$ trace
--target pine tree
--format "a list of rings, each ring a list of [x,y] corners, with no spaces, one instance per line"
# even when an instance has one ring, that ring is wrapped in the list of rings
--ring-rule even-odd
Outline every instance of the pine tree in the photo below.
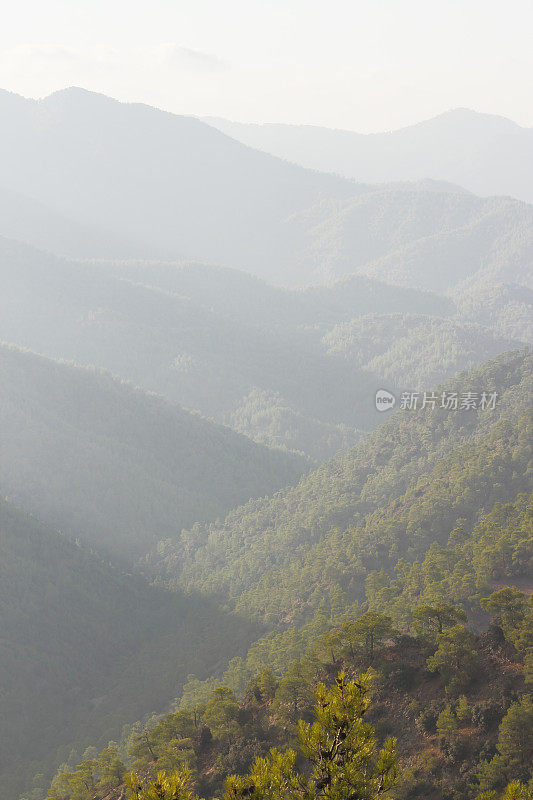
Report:
[[[508,766],[512,771],[512,775],[518,778],[527,779],[530,767],[533,762],[533,698],[529,695],[524,695],[521,699],[510,706],[500,725],[497,748]]]
[[[388,739],[379,751],[373,728],[362,720],[369,705],[370,676],[366,673],[349,682],[341,672],[330,690],[320,683],[316,693],[316,721],[312,723],[299,722],[299,742],[301,751],[308,763],[308,769],[300,773],[296,766],[297,754],[293,749],[282,752],[274,749],[265,757],[257,760],[246,777],[233,776],[226,781],[224,800],[320,800],[369,800],[386,799],[398,776],[398,770],[394,740]]]
[[[474,634],[462,625],[456,625],[437,635],[438,649],[427,661],[427,666],[430,671],[440,673],[446,684],[447,691],[453,692],[467,686],[472,679],[478,665],[478,656],[475,646],[476,639]]]
[[[367,654],[371,663],[374,657],[375,648],[386,639],[391,637],[395,632],[392,623],[391,617],[374,612],[366,612],[355,621],[352,626],[352,633],[364,640]]]
[[[461,610],[447,603],[440,602],[430,605],[424,605],[417,607],[413,613],[413,620],[416,627],[434,634],[442,634],[444,629],[466,620],[466,614]]]
[[[450,739],[457,731],[457,720],[456,716],[448,704],[439,715],[436,724],[436,729],[439,736],[443,739]]]
[[[201,800],[193,792],[190,787],[190,772],[186,767],[169,775],[162,771],[158,772],[155,780],[142,782],[134,772],[128,777],[127,784],[130,800]]]
[[[507,587],[492,593],[489,597],[481,599],[481,604],[482,608],[489,612],[496,623],[500,625],[507,639],[516,645],[522,632],[522,628],[527,612],[527,600],[525,595],[514,587]]]

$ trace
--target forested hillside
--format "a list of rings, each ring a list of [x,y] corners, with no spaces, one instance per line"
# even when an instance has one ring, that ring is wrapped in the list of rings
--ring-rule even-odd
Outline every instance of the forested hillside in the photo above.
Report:
[[[170,291],[146,269],[141,283],[134,269],[129,280],[127,268],[64,261],[4,239],[1,258],[6,281],[1,303],[0,337],[53,357],[65,358],[84,365],[94,364],[222,422],[231,422],[231,414],[254,389],[278,393],[298,414],[332,424],[342,422],[350,427],[368,425],[375,418],[374,395],[379,379],[352,367],[348,371],[342,359],[326,354],[318,334],[303,327],[316,324],[315,309],[321,305],[320,300],[272,288],[237,272],[225,271],[226,292],[233,295],[233,302],[243,310],[238,313],[228,307],[221,292],[215,305],[209,294],[212,274],[217,279],[217,270],[204,270],[205,278],[196,292],[187,291],[187,276],[196,271],[172,267],[170,278],[176,277]],[[424,294],[400,292],[394,307],[421,307],[426,300]],[[385,309],[393,300],[394,289],[381,300],[378,286],[372,285],[375,309]],[[332,320],[349,319],[350,305],[346,300],[344,307],[332,300]],[[263,310],[263,320],[252,321],[250,296]],[[278,317],[283,302],[287,310],[285,320]],[[37,281],[40,287],[38,294],[33,290]]]
[[[301,144],[301,160],[314,167],[317,142],[337,142],[322,173],[247,146],[203,121],[71,87],[38,101],[0,92],[0,800],[492,800],[533,800],[532,626],[533,358],[533,207],[522,201],[531,167],[530,132],[496,118],[455,112],[395,134],[366,138],[315,129],[249,129]],[[492,168],[480,197],[449,181],[480,189],[483,165],[504,151],[513,169]],[[490,194],[504,179],[517,195]]]
[[[511,283],[486,284],[466,281],[463,285],[455,294],[455,303],[461,316],[479,324],[490,325],[504,336],[514,336],[533,343],[533,292],[527,286]]]
[[[394,577],[382,570],[371,573],[366,582],[366,598],[372,611],[384,611],[400,624],[405,623],[415,604],[451,603],[463,608],[473,620],[479,623],[484,619],[479,603],[483,595],[511,584],[530,595],[533,582],[533,519],[532,494],[520,493],[512,502],[505,504],[499,502],[475,524],[462,517],[451,532],[446,543],[433,542],[424,557],[409,564],[401,560],[395,566]]]
[[[392,386],[399,386],[406,389],[423,389],[435,385],[446,377],[480,362],[481,352],[487,359],[514,347],[513,338],[506,339],[481,325],[438,317],[405,313],[384,315],[370,314],[333,327],[324,335],[323,340],[328,352],[342,356],[349,365],[363,365],[370,373],[378,375]]]
[[[263,447],[225,427],[216,425],[155,395],[149,395],[96,370],[63,364],[5,345],[0,347],[0,430],[1,444],[0,483],[5,496],[49,525],[124,559],[140,555],[153,545],[165,530],[169,536],[200,519],[214,520],[251,496],[261,497],[294,480],[308,467],[305,459]]]
[[[214,684],[204,697],[127,730],[118,745],[112,741],[102,753],[87,753],[84,762],[63,764],[46,795],[49,800],[99,800],[122,797],[124,784],[135,788],[137,798],[167,797],[168,780],[183,780],[182,790],[171,797],[186,799],[222,797],[226,800],[250,797],[266,800],[283,797],[305,798],[305,782],[314,778],[322,788],[348,779],[342,797],[350,797],[348,786],[367,776],[369,797],[382,796],[369,779],[380,768],[375,756],[366,763],[361,753],[376,753],[382,745],[389,754],[388,796],[398,800],[421,798],[428,800],[530,800],[533,708],[531,701],[532,607],[525,594],[515,588],[486,589],[492,578],[480,571],[476,595],[471,598],[468,611],[490,623],[484,634],[470,627],[461,600],[441,599],[438,576],[434,568],[427,571],[426,593],[411,592],[405,599],[401,622],[387,611],[367,611],[351,616],[343,610],[316,621],[315,631],[300,657],[280,669],[274,664],[258,664],[238,693],[226,685]],[[517,544],[523,558],[532,559],[531,536],[526,551],[520,544],[531,530],[531,504],[524,495],[513,505],[495,508],[479,525],[472,538],[467,528],[462,529],[463,568],[468,569],[469,547],[492,554],[490,530],[509,553]],[[523,563],[500,565],[498,579],[512,582],[531,567]],[[355,688],[366,699],[362,706],[348,704]],[[363,730],[357,720],[365,714],[367,748],[362,749]],[[300,740],[300,757],[290,756],[290,749]],[[321,680],[333,686],[329,692],[318,685]],[[458,534],[455,530],[450,538],[457,548]],[[330,737],[318,735],[323,724]],[[345,702],[336,702],[339,690]],[[313,730],[305,726],[316,719]],[[303,755],[311,762],[306,770]]]
[[[398,737],[401,778],[392,795],[400,800],[418,796],[438,800],[472,800],[485,789],[500,792],[513,780],[529,781],[529,743],[512,738],[529,720],[530,617],[525,598],[531,579],[531,508],[527,494],[532,488],[530,395],[532,375],[531,356],[524,351],[505,354],[448,382],[435,393],[497,392],[494,408],[400,410],[356,447],[341,454],[270,499],[252,501],[230,513],[222,525],[196,526],[160,544],[141,564],[144,574],[160,584],[161,607],[189,602],[199,612],[200,629],[194,621],[194,635],[202,636],[203,607],[218,633],[206,635],[205,647],[217,646],[214,663],[193,643],[195,662],[187,662],[188,680],[180,692],[181,677],[169,672],[159,655],[160,648],[173,660],[182,639],[167,628],[167,644],[145,643],[150,663],[162,664],[162,683],[150,687],[162,710],[161,687],[171,674],[174,682],[166,697],[177,699],[173,712],[137,723],[100,754],[84,744],[99,744],[96,726],[85,736],[84,719],[93,720],[82,702],[71,716],[73,749],[60,751],[65,763],[48,794],[50,800],[101,800],[123,796],[125,773],[133,768],[148,799],[157,771],[175,772],[190,764],[192,785],[202,798],[222,797],[225,776],[245,772],[272,747],[292,744],[297,718],[311,719],[312,690],[318,679],[332,680],[342,666],[352,675],[370,667],[375,671],[374,710],[368,713],[381,743],[389,733]],[[113,720],[129,721],[148,710],[142,693],[128,706],[129,672],[119,680],[121,703]],[[24,796],[39,800],[46,794],[46,776],[36,778]],[[213,602],[237,613],[224,617],[210,606]],[[153,591],[139,578],[120,578]],[[195,665],[212,663],[211,676]],[[139,675],[136,656],[127,662]],[[150,622],[155,637],[160,623]],[[229,641],[219,648],[219,634]],[[494,624],[483,634],[491,615]]]
[[[73,750],[82,753],[87,745],[104,744],[111,737],[119,737],[123,724],[156,709],[163,710],[167,699],[176,693],[190,671],[215,669],[252,638],[251,625],[220,613],[212,602],[200,598],[156,590],[139,577],[124,573],[82,545],[77,544],[2,500],[0,504],[0,677],[0,781],[2,798],[16,797],[36,773],[47,774]]]
[[[475,286],[484,284],[517,283],[531,287],[531,261],[533,237],[533,207],[509,198],[498,197],[483,199],[465,193],[418,191],[391,188],[384,186],[341,203],[325,202],[305,213],[304,218],[312,220],[312,235],[302,257],[322,278],[354,273],[376,278],[386,277],[388,283],[443,292],[454,291],[470,278]]]
[[[399,411],[358,446],[343,453],[301,479],[299,484],[265,501],[252,501],[228,515],[223,525],[197,526],[176,541],[163,542],[154,556],[156,574],[159,570],[171,584],[221,594],[232,607],[273,623],[305,618],[321,604],[338,598],[341,605],[359,600],[364,592],[364,580],[370,569],[393,566],[400,556],[411,560],[423,554],[434,540],[443,542],[460,517],[473,521],[479,513],[530,488],[530,423],[527,410],[532,389],[532,357],[525,352],[503,355],[473,371],[464,373],[438,390],[437,397],[444,391],[498,392],[499,400],[494,409],[460,411],[438,408]]]
[[[244,658],[238,657],[232,659],[222,677],[215,676],[203,681],[194,678],[185,685],[181,706],[192,706],[195,702],[204,701],[212,690],[221,683],[227,685],[239,696],[243,694],[249,680],[264,669],[270,668],[279,674],[287,670],[294,659],[299,659],[317,637],[344,621],[349,616],[358,617],[362,612],[388,616],[401,631],[410,628],[419,632],[426,626],[439,630],[443,625],[467,619],[477,631],[485,629],[488,621],[485,607],[481,603],[483,597],[495,591],[503,591],[500,602],[508,605],[506,619],[511,628],[514,612],[518,613],[515,594],[507,592],[507,587],[516,587],[527,596],[531,594],[533,552],[531,494],[522,493],[509,504],[496,503],[488,512],[480,515],[477,524],[461,517],[455,526],[441,537],[442,545],[435,541],[413,561],[401,556],[395,564],[367,572],[358,592],[359,599],[348,605],[344,594],[336,586],[315,608],[305,622],[297,615],[290,624],[278,624],[278,628],[252,644]],[[329,639],[329,654],[347,646],[355,647],[356,635],[363,636],[364,629],[357,632],[348,626]],[[526,663],[530,664],[531,631],[526,628],[521,646]],[[451,605],[458,612],[450,617],[447,610]],[[330,566],[330,577],[337,577]]]
[[[0,338],[47,355],[102,368],[237,429],[262,443],[300,451],[319,461],[356,442],[361,432],[382,420],[375,410],[374,392],[386,382],[390,389],[427,387],[487,357],[517,346],[517,341],[456,318],[452,301],[432,293],[390,286],[373,279],[352,276],[332,285],[292,291],[274,287],[241,272],[198,265],[131,262],[82,263],[64,260],[0,237],[0,263],[4,280],[0,306]]]

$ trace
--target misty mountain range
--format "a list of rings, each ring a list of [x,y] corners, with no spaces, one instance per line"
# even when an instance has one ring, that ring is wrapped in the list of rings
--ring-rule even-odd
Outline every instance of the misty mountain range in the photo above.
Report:
[[[247,681],[249,666],[239,657],[264,633],[282,665],[303,652],[300,626],[335,609],[364,602],[364,587],[373,570],[393,569],[398,559],[422,558],[462,520],[473,526],[494,503],[509,502],[529,487],[528,423],[522,415],[531,393],[531,359],[526,350],[533,340],[533,279],[532,132],[504,119],[458,110],[401,131],[368,136],[303,126],[257,126],[180,116],[71,87],[38,101],[0,91],[0,488],[0,601],[0,679],[0,737],[11,735],[0,766],[8,800],[30,785],[28,800],[45,800],[48,777],[62,761],[75,766],[89,744],[103,745],[126,724],[164,710],[180,696],[190,673],[212,682],[230,665]],[[425,391],[444,386],[499,391],[502,404],[487,413],[381,414],[375,407],[376,389]],[[274,644],[288,631],[292,646]]]
[[[486,357],[532,340],[533,208],[510,197],[481,198],[456,186],[439,183],[436,164],[417,157],[419,169],[435,169],[424,181],[397,183],[392,165],[379,186],[304,168],[243,144],[204,122],[72,88],[35,102],[3,91],[0,95],[2,170],[0,177],[0,262],[3,284],[0,338],[51,357],[99,367],[263,442],[307,454],[317,461],[350,442],[380,420],[372,405],[373,392],[386,380],[394,391],[443,378]],[[455,112],[389,136],[390,150],[403,160],[402,142],[427,143],[458,165],[455,149],[462,140],[466,158],[475,136],[501,141],[494,132],[523,130],[498,118]],[[331,142],[326,152],[340,153]]]
[[[509,198],[480,199],[461,190],[430,190],[424,185],[379,187],[309,170],[246,146],[197,119],[169,114],[146,106],[122,103],[79,89],[67,89],[37,102],[4,92],[0,97],[0,149],[3,166],[0,183],[8,195],[1,203],[12,208],[0,232],[59,253],[76,257],[196,259],[245,270],[277,284],[306,285],[353,273],[386,275],[389,282],[451,292],[470,277],[477,283],[524,283],[531,257],[532,213],[530,206]]]
[[[426,121],[390,132],[366,134],[307,125],[260,124],[240,123],[213,117],[204,117],[205,121],[242,143],[308,168],[333,173],[362,182],[379,183],[394,181],[423,181],[429,179],[455,184],[478,195],[508,195],[529,203],[533,202],[533,129],[522,127],[504,117],[476,112],[463,108],[457,108]]]
[[[388,285],[372,278],[352,276],[329,286],[295,290],[274,287],[241,272],[202,265],[135,262],[82,262],[63,259],[0,237],[0,260],[5,288],[0,300],[0,338],[48,356],[87,366],[95,365],[148,391],[155,392],[265,443],[295,450],[319,460],[358,440],[361,431],[374,427],[380,420],[372,398],[384,381],[395,391],[439,380],[490,355],[520,346],[524,341],[469,321],[449,299],[430,292]]]
[[[0,180],[0,265],[3,277],[0,338],[51,357],[104,368],[119,377],[226,424],[264,444],[280,446],[319,460],[356,441],[362,432],[380,421],[372,402],[373,393],[385,380],[393,391],[443,379],[485,357],[533,340],[531,275],[533,211],[527,204],[504,197],[482,199],[454,186],[428,182],[375,186],[305,169],[239,143],[201,121],[111,99],[79,89],[67,89],[38,102],[4,92],[0,94],[2,169]],[[272,284],[306,284],[296,292]],[[451,126],[446,115],[439,118],[446,131]]]

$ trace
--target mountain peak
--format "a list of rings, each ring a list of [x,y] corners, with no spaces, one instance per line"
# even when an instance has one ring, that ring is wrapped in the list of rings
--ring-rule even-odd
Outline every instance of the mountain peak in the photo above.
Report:
[[[117,104],[118,101],[104,94],[76,86],[72,86],[58,90],[43,98],[39,102],[44,105],[48,106],[55,105],[63,105],[68,107],[91,104],[93,105],[97,104],[100,106],[113,104]]]
[[[13,92],[0,88],[0,111],[5,114],[17,113],[20,110],[35,105],[36,101]]]
[[[472,130],[478,129],[486,131],[488,126],[501,128],[502,130],[521,129],[522,126],[510,119],[502,115],[492,114],[481,112],[465,107],[456,107],[442,113],[434,117],[410,127],[418,127],[428,125],[437,125],[442,128],[445,125],[450,124],[454,126],[467,126]]]

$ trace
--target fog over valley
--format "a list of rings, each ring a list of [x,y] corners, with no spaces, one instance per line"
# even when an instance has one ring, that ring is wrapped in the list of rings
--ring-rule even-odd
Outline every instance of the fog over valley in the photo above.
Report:
[[[533,283],[533,112],[530,101],[529,5],[516,0],[504,12],[494,0],[440,9],[438,24],[421,0],[367,7],[335,0],[331,9],[298,0],[262,8],[236,0],[223,9],[209,0],[179,3],[48,6],[27,0],[7,13],[0,37],[0,507],[0,800],[533,800],[533,517],[532,513]]]

